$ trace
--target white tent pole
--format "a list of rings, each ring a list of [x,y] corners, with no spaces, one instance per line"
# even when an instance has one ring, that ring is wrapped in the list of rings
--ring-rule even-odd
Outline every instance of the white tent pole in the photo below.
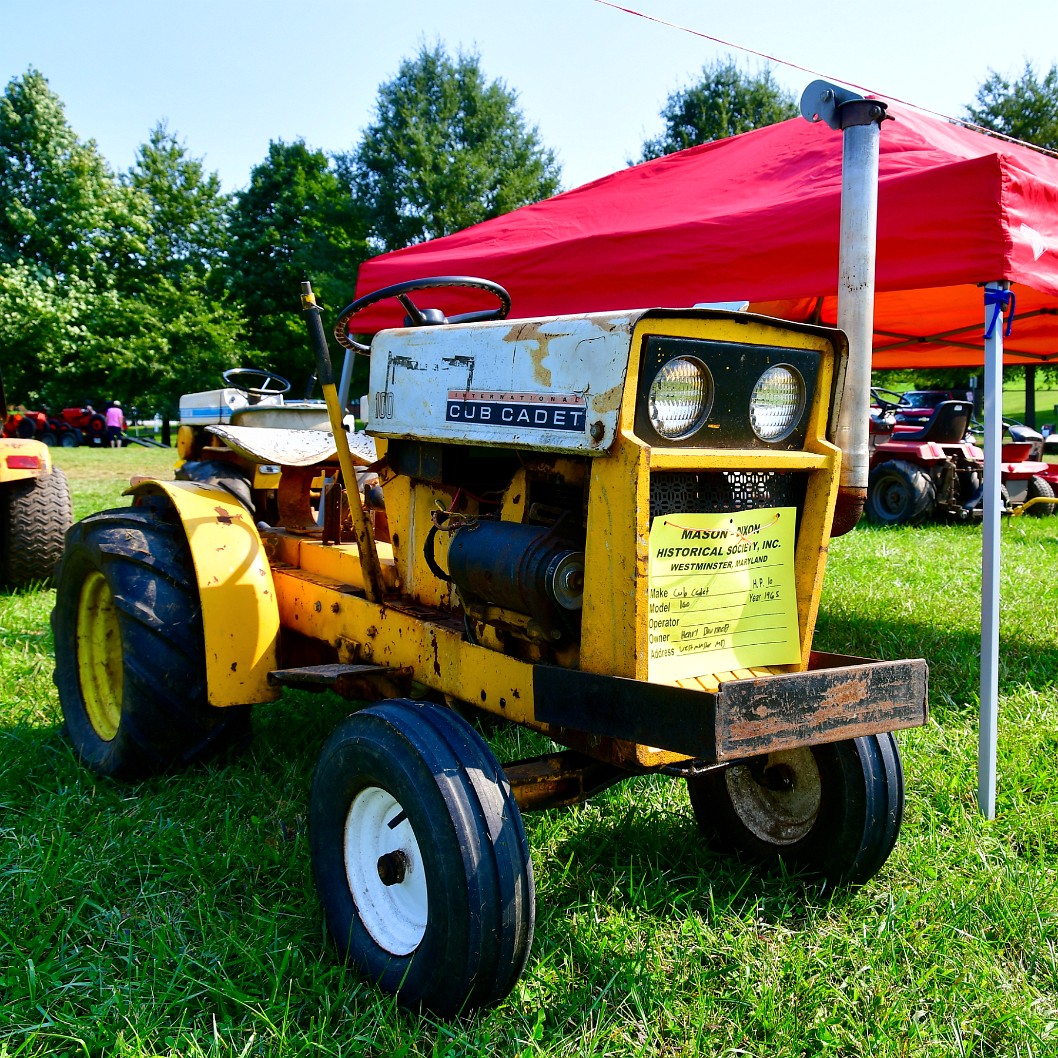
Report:
[[[980,813],[987,819],[995,819],[997,769],[1000,560],[1000,452],[1002,432],[1002,390],[1003,320],[1002,307],[990,303],[986,294],[985,309],[984,449],[985,453],[983,508],[980,708],[978,764],[978,800]],[[1010,287],[1007,281],[986,283],[985,291],[1004,292]]]

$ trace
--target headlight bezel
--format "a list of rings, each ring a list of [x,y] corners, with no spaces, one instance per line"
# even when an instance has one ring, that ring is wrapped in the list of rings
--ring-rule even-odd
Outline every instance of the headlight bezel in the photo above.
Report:
[[[783,362],[767,366],[761,373],[751,391],[748,411],[751,429],[763,443],[774,444],[781,442],[794,431],[804,415],[806,408],[806,394],[805,379],[793,364]],[[756,408],[766,407],[766,402],[757,396],[764,393],[764,387],[771,385],[782,386],[784,382],[793,386],[795,399],[781,408],[782,416],[777,426],[765,433],[766,426],[758,425],[758,418],[766,418],[766,414],[757,415]],[[782,379],[782,373],[787,377]]]
[[[647,332],[643,334],[640,356],[640,369],[633,429],[637,437],[654,448],[728,448],[790,451],[804,449],[822,363],[829,351],[821,348],[788,347]],[[657,373],[665,363],[679,356],[701,361],[709,371],[713,389],[711,407],[695,428],[675,438],[666,437],[656,430],[649,413],[648,394]],[[803,402],[793,427],[776,440],[763,440],[753,429],[750,416],[750,399],[757,382],[768,369],[778,365],[787,365],[797,372],[803,383]]]
[[[659,366],[647,388],[647,414],[654,431],[667,441],[680,441],[698,432],[710,415],[715,394],[715,384],[708,366],[697,356],[679,355],[667,359]],[[673,371],[683,367],[697,373],[702,392],[696,398],[692,391],[684,399],[690,406],[684,416],[687,424],[666,430],[660,423],[664,416],[656,410],[657,400],[655,388],[662,384],[679,384],[681,380],[671,377]],[[684,379],[684,385],[690,389],[695,384],[693,379]],[[670,412],[670,417],[678,421],[679,417],[675,412]],[[671,396],[667,398],[670,403],[675,403],[678,398]]]

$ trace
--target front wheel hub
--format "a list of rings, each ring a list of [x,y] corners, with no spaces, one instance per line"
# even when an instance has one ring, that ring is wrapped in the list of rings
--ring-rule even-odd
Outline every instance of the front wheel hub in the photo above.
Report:
[[[101,740],[108,742],[115,738],[120,724],[123,689],[123,665],[121,633],[116,606],[109,584],[102,572],[93,571],[84,579],[77,605],[76,636],[77,671],[86,714],[93,729]]]

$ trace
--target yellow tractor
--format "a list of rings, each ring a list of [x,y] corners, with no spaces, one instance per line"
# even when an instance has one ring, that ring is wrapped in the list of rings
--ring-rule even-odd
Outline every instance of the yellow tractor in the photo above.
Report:
[[[311,863],[329,931],[343,958],[402,1002],[448,1015],[500,1000],[516,983],[532,944],[535,885],[521,811],[575,803],[627,777],[660,772],[684,780],[705,841],[767,862],[779,859],[836,883],[863,883],[885,863],[901,827],[904,776],[892,731],[926,720],[926,665],[920,660],[880,662],[813,652],[812,641],[831,530],[844,489],[838,422],[853,376],[843,332],[723,310],[654,309],[512,321],[507,291],[483,279],[436,277],[386,288],[350,303],[334,327],[341,345],[370,354],[370,382],[359,435],[333,376],[319,309],[306,283],[303,293],[330,430],[236,416],[181,428],[180,450],[195,479],[134,484],[132,507],[91,515],[69,533],[54,613],[58,684],[68,735],[82,760],[99,774],[131,779],[201,760],[245,738],[250,708],[289,687],[328,688],[359,705],[326,740],[316,767],[310,802]],[[533,729],[551,741],[545,756],[501,763],[467,717],[477,712]],[[355,342],[357,313],[388,297],[404,305],[407,325]],[[496,303],[453,320],[421,300],[472,287]],[[845,415],[866,422],[866,384]],[[279,410],[265,378],[257,402]]]
[[[0,585],[6,588],[20,587],[50,581],[63,551],[64,534],[73,521],[69,486],[63,472],[53,464],[49,446],[42,441],[19,437],[0,437]],[[7,418],[6,400],[0,378],[0,422]]]

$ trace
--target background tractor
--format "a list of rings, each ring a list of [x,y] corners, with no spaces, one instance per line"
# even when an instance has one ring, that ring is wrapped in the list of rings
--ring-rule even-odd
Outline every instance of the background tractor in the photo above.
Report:
[[[973,404],[962,400],[942,400],[924,420],[902,418],[903,397],[889,391],[873,389],[869,428],[870,466],[866,511],[870,520],[883,525],[918,524],[930,518],[950,518],[962,521],[981,518],[984,455],[971,431],[978,426],[972,419]],[[1000,458],[1001,497],[1005,512],[1045,517],[1052,515],[1058,475],[1052,465],[1042,461],[1043,436],[1022,424],[1004,422],[1004,433],[1010,438],[1002,444]]]
[[[72,522],[72,509],[68,484],[62,470],[53,466],[48,444],[31,438],[2,436],[0,440],[0,583],[5,587],[21,587],[32,583],[50,581],[63,550],[64,535]],[[9,420],[2,383],[0,379],[0,403],[5,421]]]
[[[855,525],[867,481],[844,471],[865,461],[869,346],[851,356],[843,332],[717,309],[655,309],[511,320],[508,291],[481,278],[433,277],[380,289],[347,305],[333,328],[342,347],[371,356],[365,436],[357,434],[333,372],[319,309],[307,283],[302,290],[329,430],[291,426],[270,380],[250,379],[237,409],[223,390],[192,396],[185,407],[211,410],[181,431],[184,480],[135,483],[132,507],[94,514],[69,532],[53,610],[57,682],[68,734],[79,757],[100,775],[131,779],[200,761],[245,740],[251,704],[274,699],[284,687],[330,690],[357,704],[321,748],[310,795],[310,846],[316,886],[334,946],[359,972],[406,1003],[450,1015],[502,999],[517,982],[532,944],[536,894],[522,811],[573,804],[619,781],[656,772],[684,781],[703,840],[716,849],[804,869],[834,884],[861,884],[881,868],[896,843],[903,812],[903,773],[893,731],[926,721],[926,666],[922,660],[876,661],[815,652],[812,640],[834,518]],[[545,754],[502,763],[468,718],[484,714],[540,733]],[[403,324],[356,342],[358,313],[382,302],[399,304]],[[884,106],[859,100],[841,124],[875,144]],[[451,288],[480,297],[483,307],[448,317],[443,308]],[[835,443],[844,422],[863,437],[861,447]]]

